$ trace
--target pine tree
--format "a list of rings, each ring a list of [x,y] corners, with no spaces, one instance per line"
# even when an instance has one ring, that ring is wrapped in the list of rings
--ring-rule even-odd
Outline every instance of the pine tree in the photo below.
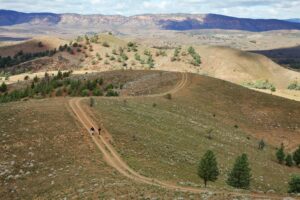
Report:
[[[276,154],[277,159],[280,164],[282,164],[285,158],[284,147],[282,143],[281,146],[277,151]]]
[[[292,156],[291,154],[288,154],[285,159],[286,165],[290,167],[293,165],[293,161]]]
[[[204,180],[204,184],[206,188],[207,184],[207,182],[210,181],[214,182],[215,181],[216,181],[219,174],[219,171],[217,166],[217,162],[214,154],[212,151],[208,150],[202,158],[199,164],[198,169],[198,176]]]
[[[289,191],[287,192],[292,193],[300,193],[300,176],[298,175],[294,175],[291,179],[289,183]]]
[[[248,158],[246,154],[243,154],[237,158],[233,167],[233,168],[229,174],[229,176],[227,180],[228,185],[232,186],[233,187],[245,189],[248,189],[250,185],[251,174],[251,170],[249,166]]]
[[[300,145],[297,150],[293,153],[293,159],[296,165],[300,165]]]

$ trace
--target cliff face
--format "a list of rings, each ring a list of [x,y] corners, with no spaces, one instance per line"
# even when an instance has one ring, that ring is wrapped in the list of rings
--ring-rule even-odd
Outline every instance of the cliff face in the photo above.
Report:
[[[26,13],[4,10],[0,10],[0,26],[11,26],[20,24],[39,25],[54,25],[70,27],[70,26],[104,28],[117,30],[123,27],[152,29],[163,30],[182,30],[205,29],[214,29],[237,30],[251,31],[256,32],[276,30],[300,30],[300,24],[294,22],[272,19],[251,19],[230,17],[221,15],[211,14],[202,15],[182,14],[170,14],[148,15],[139,15],[128,17],[117,15],[90,15],[68,14],[40,13]]]

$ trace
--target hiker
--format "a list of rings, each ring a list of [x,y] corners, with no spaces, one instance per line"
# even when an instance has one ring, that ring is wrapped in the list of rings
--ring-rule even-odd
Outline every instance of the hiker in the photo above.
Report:
[[[95,130],[93,126],[90,130],[92,135],[94,135],[94,132]]]
[[[98,130],[99,135],[101,135],[101,126]]]

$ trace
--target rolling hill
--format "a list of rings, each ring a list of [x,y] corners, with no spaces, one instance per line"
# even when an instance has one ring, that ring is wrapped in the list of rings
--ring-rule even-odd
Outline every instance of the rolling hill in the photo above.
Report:
[[[128,199],[136,197],[147,198],[162,197],[166,198],[225,199],[241,198],[262,199],[274,199],[286,197],[287,183],[291,174],[300,172],[298,168],[281,165],[276,162],[274,153],[280,142],[284,142],[288,151],[298,145],[299,137],[299,102],[292,101],[258,92],[224,81],[209,77],[186,73],[177,73],[157,71],[138,71],[123,70],[70,77],[85,80],[91,80],[102,77],[105,85],[112,81],[123,85],[119,97],[95,97],[95,107],[90,108],[88,99],[75,97],[63,97],[39,99],[32,99],[15,103],[0,104],[1,112],[0,121],[1,131],[0,138],[2,142],[0,165],[1,196],[6,199],[25,198],[71,198],[115,198],[121,196]],[[225,184],[226,176],[236,157],[244,152],[249,155],[253,178],[249,191],[233,189]],[[202,182],[197,176],[197,163],[207,149],[213,150],[217,156],[221,174],[217,182],[209,184],[208,188],[204,190]],[[96,127],[101,126],[103,131],[100,136],[88,133],[91,124]],[[260,139],[264,139],[268,146],[263,150],[258,150],[257,146]],[[129,165],[129,171],[123,171],[124,165]],[[166,98],[164,93],[170,93],[172,98]],[[101,152],[111,151],[108,155]],[[190,192],[184,192],[185,187]],[[116,155],[120,158],[115,160]],[[15,126],[16,121],[19,125]]]
[[[276,89],[283,90],[294,81],[300,80],[300,74],[294,71],[282,67],[266,57],[258,54],[246,52],[226,47],[214,46],[194,46],[195,50],[201,59],[201,63],[198,67],[193,64],[193,57],[188,53],[189,46],[173,47],[157,46],[150,46],[137,43],[132,43],[135,47],[129,47],[130,40],[123,40],[110,34],[102,34],[87,38],[81,37],[79,42],[77,40],[68,41],[50,38],[46,39],[36,39],[21,43],[11,46],[1,47],[0,56],[14,55],[21,50],[25,53],[39,50],[38,41],[44,41],[45,45],[43,48],[51,47],[57,50],[53,56],[46,56],[13,66],[4,68],[6,71],[14,74],[18,73],[51,71],[61,69],[103,71],[122,69],[151,69],[182,72],[186,71],[210,76],[235,83],[240,84],[261,80],[266,80],[275,85]],[[59,52],[59,45],[68,45]],[[174,58],[175,51],[178,51],[178,56]]]
[[[211,14],[174,14],[140,15],[127,17],[118,15],[90,15],[68,14],[40,13],[24,13],[6,10],[0,10],[0,26],[12,26],[21,24],[25,24],[39,26],[54,26],[62,28],[70,28],[83,27],[93,29],[102,29],[110,31],[114,31],[135,30],[141,28],[145,30],[173,30],[178,31],[200,29],[215,29],[238,30],[258,32],[276,30],[300,30],[300,25],[297,23],[281,20],[271,19],[251,19],[230,17],[221,15]]]

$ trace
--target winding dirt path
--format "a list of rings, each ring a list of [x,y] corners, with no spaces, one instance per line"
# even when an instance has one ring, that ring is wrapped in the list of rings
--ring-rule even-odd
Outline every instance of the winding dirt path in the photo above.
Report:
[[[122,175],[137,182],[156,186],[171,190],[194,193],[200,193],[213,192],[210,190],[190,187],[178,186],[178,185],[143,176],[138,173],[129,167],[125,161],[121,157],[117,152],[110,142],[111,134],[103,126],[101,127],[102,131],[100,136],[96,132],[94,136],[91,136],[91,138],[102,153],[105,161],[112,167],[118,171]],[[80,102],[86,98],[74,98],[69,101],[70,107],[76,116],[78,120],[89,133],[91,127],[99,128],[97,124],[91,117],[92,114],[87,105],[83,108]],[[231,196],[244,196],[256,199],[283,199],[283,196],[275,195],[268,195],[252,193],[250,194],[238,192],[218,191],[213,191],[214,194],[225,194]],[[173,94],[185,87],[188,81],[188,74],[183,72],[181,81],[171,90],[167,92],[160,94],[148,95],[142,97],[154,97],[163,96],[169,93]],[[126,97],[120,97],[123,98],[134,98],[133,97]]]

